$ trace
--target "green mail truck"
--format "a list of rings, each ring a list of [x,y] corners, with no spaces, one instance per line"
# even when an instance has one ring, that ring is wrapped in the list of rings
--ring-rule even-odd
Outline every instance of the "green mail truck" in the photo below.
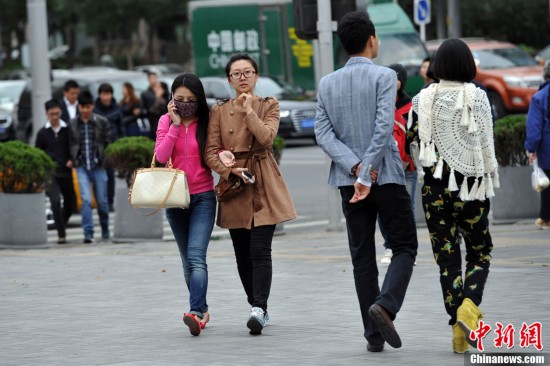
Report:
[[[200,76],[223,76],[226,63],[231,54],[242,52],[248,53],[258,61],[261,74],[268,75],[284,80],[293,85],[314,91],[316,87],[316,58],[314,41],[303,40],[296,37],[293,21],[292,0],[201,0],[189,2],[189,10],[195,72]],[[398,4],[390,0],[386,3],[380,0],[374,1],[357,0],[357,8],[368,11],[375,26],[380,40],[379,57],[373,61],[379,64],[386,65],[398,62],[405,65],[409,73],[408,90],[416,91],[421,87],[421,81],[417,74],[423,58],[427,56],[426,50],[409,18]],[[347,61],[347,57],[339,45],[335,35],[335,67],[340,67]]]

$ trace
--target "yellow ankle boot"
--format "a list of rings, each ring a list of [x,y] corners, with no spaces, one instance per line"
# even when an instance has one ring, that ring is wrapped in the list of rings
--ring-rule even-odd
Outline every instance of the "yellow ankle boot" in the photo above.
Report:
[[[462,354],[466,352],[469,348],[469,344],[466,341],[465,334],[461,327],[457,324],[452,325],[453,335],[453,341],[452,339],[453,351],[456,353]]]
[[[476,341],[470,339],[469,335],[472,330],[477,330],[479,325],[479,320],[483,318],[483,315],[479,308],[468,298],[464,298],[464,299],[461,305],[457,310],[457,323],[463,331],[465,340],[472,346],[475,347],[476,345]]]

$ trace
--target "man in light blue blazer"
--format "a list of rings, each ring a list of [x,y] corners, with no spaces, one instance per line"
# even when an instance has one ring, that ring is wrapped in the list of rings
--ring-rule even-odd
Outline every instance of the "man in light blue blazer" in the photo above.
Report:
[[[370,60],[377,57],[378,41],[373,24],[365,12],[357,11],[345,15],[340,21],[337,32],[341,43],[350,58],[344,67],[322,78],[319,85],[315,129],[318,144],[332,160],[328,184],[339,188],[348,232],[348,237],[354,272],[355,283],[360,305],[368,351],[381,352],[385,342],[395,348],[401,347],[401,340],[392,322],[402,305],[412,273],[417,251],[417,235],[410,199],[405,187],[405,179],[397,145],[393,137],[395,98],[397,92],[395,72],[388,68],[376,65]],[[375,246],[375,232],[377,214],[388,233],[388,246],[394,253],[381,289],[379,288]]]

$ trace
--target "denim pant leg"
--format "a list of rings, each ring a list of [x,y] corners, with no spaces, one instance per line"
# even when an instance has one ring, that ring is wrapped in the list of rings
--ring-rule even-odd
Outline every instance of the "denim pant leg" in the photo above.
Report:
[[[206,300],[208,281],[206,258],[207,250],[214,224],[216,208],[216,200],[213,191],[210,191],[192,195],[189,209],[170,208],[166,210],[167,219],[171,227],[177,242],[180,253],[186,283],[190,293],[190,312],[203,318],[203,313],[209,309]]]
[[[102,233],[109,233],[109,210],[107,192],[107,183],[108,179],[106,169],[97,167],[92,172],[92,177],[94,184],[94,192],[96,197],[97,207]]]
[[[81,199],[81,214],[82,226],[85,236],[89,237],[93,236],[93,231],[92,204],[91,181],[89,171],[82,167],[77,167],[77,173],[80,193]]]
[[[178,208],[168,208],[166,211],[166,217],[176,241],[182,263],[182,267],[187,288],[190,289],[190,276],[189,267],[187,261],[187,249],[189,226],[189,210]]]
[[[364,200],[354,204],[348,203],[354,193],[354,186],[343,186],[339,188],[342,201],[343,213],[346,219],[349,246],[353,266],[353,270],[355,285],[360,307],[364,329],[364,335],[368,342],[372,344],[383,344],[384,340],[368,313],[369,308],[374,303],[380,292],[378,281],[379,274],[376,260],[375,235],[377,211],[375,206],[371,203],[369,196]]]
[[[189,232],[187,254],[187,263],[189,267],[190,277],[190,312],[202,317],[204,312],[208,310],[208,307],[206,299],[208,283],[208,279],[207,264],[206,260],[207,250],[214,224],[216,209],[216,200],[214,191],[208,191],[196,195],[192,195],[190,209]]]
[[[411,199],[411,207],[413,214],[413,218],[415,214],[415,195],[417,183],[418,175],[416,171],[411,171],[407,169],[405,172],[406,189]]]

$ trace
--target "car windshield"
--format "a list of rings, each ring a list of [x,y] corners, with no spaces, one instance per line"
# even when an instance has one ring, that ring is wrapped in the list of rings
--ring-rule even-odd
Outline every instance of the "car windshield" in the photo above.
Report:
[[[379,36],[379,42],[378,57],[373,61],[377,64],[382,65],[389,65],[397,63],[405,66],[420,66],[424,58],[425,58],[429,55],[420,39],[416,34],[412,33],[413,34],[404,34],[382,35]]]
[[[254,92],[256,95],[265,97],[268,96],[273,96],[279,99],[284,99],[281,97],[285,94],[285,90],[272,79],[268,77],[261,77],[261,75],[256,84]]]
[[[532,57],[526,52],[516,47],[511,47],[509,48],[503,48],[488,50],[477,50],[472,52],[475,60],[480,69],[498,69],[518,67],[537,65]]]
[[[20,81],[14,82],[10,81],[8,82],[0,82],[0,104],[14,103],[18,101],[21,94],[25,86],[25,81],[18,82]]]

